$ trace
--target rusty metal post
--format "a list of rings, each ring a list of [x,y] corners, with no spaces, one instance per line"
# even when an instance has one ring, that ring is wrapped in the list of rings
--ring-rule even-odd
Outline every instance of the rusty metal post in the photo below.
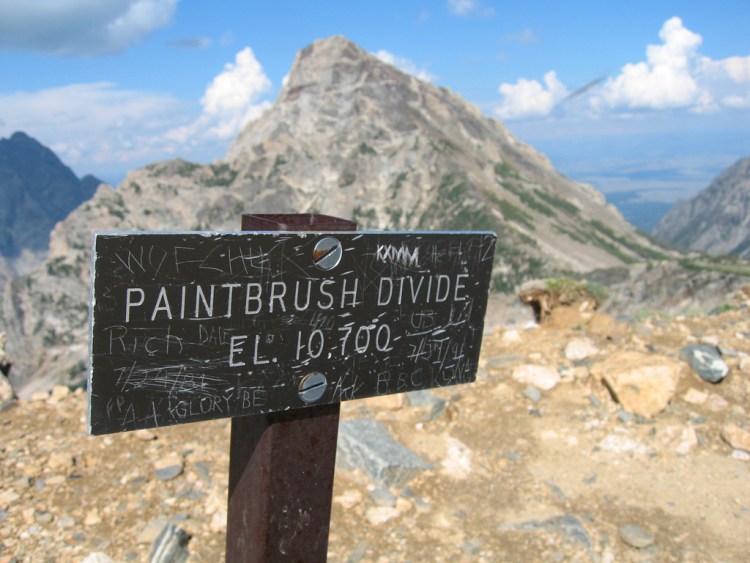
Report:
[[[340,403],[275,413],[232,418],[230,449],[226,557],[228,563],[285,561],[321,562],[326,561],[331,508]],[[264,231],[356,231],[356,223],[323,215],[306,214],[294,215],[274,215],[242,215],[242,229]]]

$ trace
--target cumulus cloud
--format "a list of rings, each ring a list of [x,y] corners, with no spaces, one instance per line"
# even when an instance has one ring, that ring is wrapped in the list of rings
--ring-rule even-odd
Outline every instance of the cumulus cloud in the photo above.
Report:
[[[509,119],[542,117],[550,114],[557,103],[566,98],[570,92],[558,78],[553,70],[544,75],[544,85],[535,80],[520,79],[514,84],[503,83],[498,90],[504,97],[503,103],[496,110],[497,115],[503,119]]]
[[[376,53],[376,55],[380,60],[397,68],[403,72],[410,74],[421,80],[428,82],[434,82],[437,77],[429,72],[425,67],[419,67],[407,58],[399,57],[385,50],[381,50]]]
[[[688,107],[700,99],[701,91],[695,76],[698,48],[702,42],[701,36],[685,28],[680,18],[674,17],[664,23],[659,35],[663,43],[659,45],[648,45],[647,50],[647,60],[625,65],[618,76],[605,82],[594,104],[602,104],[611,108],[644,109],[662,109]]]
[[[697,113],[707,113],[730,109],[750,109],[750,56],[735,56],[719,60],[713,60],[700,54],[701,36],[685,27],[680,17],[672,17],[664,23],[659,34],[661,43],[646,46],[646,60],[624,65],[618,75],[593,82],[568,97],[567,89],[553,71],[545,74],[545,86],[534,80],[520,79],[514,84],[503,83],[499,89],[504,98],[496,112],[503,119],[537,118],[549,115],[561,102],[581,97],[584,101],[576,106],[600,113],[626,113],[636,111],[682,110]]]
[[[196,134],[206,135],[225,140],[234,136],[250,121],[260,116],[271,104],[267,101],[261,101],[261,98],[271,90],[271,82],[249,46],[235,55],[235,62],[226,64],[223,71],[212,80],[201,99],[202,115],[192,124],[174,129],[168,133],[168,137],[184,142]]]
[[[0,0],[0,48],[43,52],[66,56],[96,56],[119,52],[136,43],[154,31],[171,23],[178,0],[82,0]]]
[[[169,94],[124,89],[111,82],[76,84],[30,92],[0,93],[0,105],[3,109],[3,120],[0,124],[0,135],[7,136],[18,130],[26,132],[54,149],[65,162],[80,173],[117,174],[148,162],[178,156],[198,160],[211,160],[224,155],[229,140],[247,123],[261,114],[271,104],[262,97],[271,90],[271,84],[250,48],[245,48],[209,83],[200,101],[181,100]]]

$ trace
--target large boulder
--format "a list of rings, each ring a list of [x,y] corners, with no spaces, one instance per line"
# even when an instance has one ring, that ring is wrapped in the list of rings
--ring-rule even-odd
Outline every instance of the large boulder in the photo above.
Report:
[[[615,400],[626,410],[646,417],[652,417],[665,409],[675,394],[679,380],[683,371],[683,364],[669,357],[632,351],[622,351],[614,354],[591,368],[592,375],[603,382],[611,392]]]

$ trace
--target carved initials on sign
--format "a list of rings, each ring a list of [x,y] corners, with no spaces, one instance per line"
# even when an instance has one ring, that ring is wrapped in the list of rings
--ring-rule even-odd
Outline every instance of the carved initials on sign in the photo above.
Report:
[[[398,248],[393,245],[377,245],[377,260],[384,263],[399,263],[406,266],[419,266],[419,248],[417,247],[410,249],[404,245]]]

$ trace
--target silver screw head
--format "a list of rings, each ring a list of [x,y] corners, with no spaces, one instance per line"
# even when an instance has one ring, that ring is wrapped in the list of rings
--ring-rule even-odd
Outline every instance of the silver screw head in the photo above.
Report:
[[[319,400],[325,392],[327,387],[327,379],[321,372],[311,372],[303,377],[299,384],[298,390],[300,398],[306,403],[310,404]]]
[[[340,241],[332,237],[324,237],[317,242],[313,251],[313,263],[319,268],[326,271],[331,270],[339,264],[343,253],[342,247]]]

